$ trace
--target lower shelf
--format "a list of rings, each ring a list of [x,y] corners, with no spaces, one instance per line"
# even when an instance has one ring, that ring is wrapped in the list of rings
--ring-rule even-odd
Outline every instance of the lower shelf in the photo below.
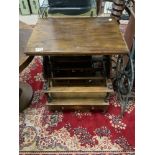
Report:
[[[64,99],[60,98],[62,99],[55,99],[50,103],[46,103],[46,104],[51,110],[54,109],[52,110],[58,109],[65,110],[76,109],[74,110],[80,109],[84,109],[82,110],[89,109],[94,110],[101,109],[99,110],[103,109],[102,110],[109,105],[109,102],[105,102],[103,98],[95,98],[83,99],[85,98],[81,99],[82,98],[78,99],[74,99],[76,98],[70,99]]]

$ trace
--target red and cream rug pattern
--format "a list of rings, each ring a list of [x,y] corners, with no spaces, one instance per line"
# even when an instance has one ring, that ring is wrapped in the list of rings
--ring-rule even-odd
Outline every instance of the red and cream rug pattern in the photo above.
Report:
[[[35,57],[31,64],[20,74],[20,81],[28,83],[32,86],[34,92],[34,96],[31,105],[19,115],[19,139],[20,153],[21,155],[30,154],[40,155],[45,154],[92,154],[96,155],[103,152],[103,155],[126,154],[134,154],[135,146],[135,108],[134,101],[130,101],[127,107],[123,118],[120,117],[120,105],[116,98],[115,94],[111,95],[109,102],[110,104],[107,113],[104,114],[102,111],[98,112],[88,111],[83,112],[77,111],[68,112],[58,111],[52,112],[48,110],[45,104],[47,100],[46,95],[43,94],[42,90],[46,88],[46,84],[42,72],[42,58],[38,56],[39,57]]]

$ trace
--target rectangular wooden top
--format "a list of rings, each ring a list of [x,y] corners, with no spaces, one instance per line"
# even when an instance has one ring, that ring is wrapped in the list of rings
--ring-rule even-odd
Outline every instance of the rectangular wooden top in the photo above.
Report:
[[[86,18],[83,17],[79,18],[56,18],[40,19],[35,27],[29,40],[27,45],[27,49],[25,53],[28,55],[43,55],[41,56],[50,55],[99,55],[124,54],[128,53],[128,48],[124,39],[120,32],[118,23],[116,22],[114,18],[104,17],[88,17]]]

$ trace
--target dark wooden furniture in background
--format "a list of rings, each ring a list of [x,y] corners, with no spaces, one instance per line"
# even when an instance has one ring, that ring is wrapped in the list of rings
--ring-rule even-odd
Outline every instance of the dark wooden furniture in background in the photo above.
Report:
[[[107,101],[107,97],[109,93],[113,92],[112,85],[109,78],[109,72],[107,68],[110,67],[109,57],[112,55],[123,54],[128,54],[128,48],[119,30],[119,27],[117,23],[114,18],[48,18],[47,20],[41,19],[38,22],[28,42],[27,48],[25,53],[30,56],[38,55],[43,56],[43,60],[44,74],[49,84],[49,88],[44,91],[48,96],[48,101],[47,105],[52,108],[60,108],[64,109],[77,108],[86,108],[91,107],[92,109],[96,109],[105,107],[109,104]],[[96,62],[98,63],[96,66]],[[102,64],[101,66],[98,64]]]
[[[133,40],[135,36],[135,4],[132,11],[131,9],[131,15],[129,19],[129,23],[128,24],[125,32],[124,37],[129,49],[131,49],[133,42]]]
[[[104,0],[96,0],[97,11],[97,15],[101,15],[100,14],[102,10],[101,11],[102,7],[102,1]]]
[[[28,65],[32,60],[33,58],[33,56],[30,57],[25,55],[24,53],[26,48],[29,37],[30,37],[33,30],[32,26],[30,26],[22,22],[19,22],[19,72],[23,71]]]
[[[26,23],[19,22],[19,73],[21,73],[29,64],[32,61],[33,57],[34,56],[27,56],[24,54],[27,44],[29,38],[33,30],[34,29],[30,26],[25,24]],[[21,112],[26,108],[28,107],[31,102],[32,96],[33,96],[33,92],[32,88],[29,84],[21,82],[19,84],[19,111]]]

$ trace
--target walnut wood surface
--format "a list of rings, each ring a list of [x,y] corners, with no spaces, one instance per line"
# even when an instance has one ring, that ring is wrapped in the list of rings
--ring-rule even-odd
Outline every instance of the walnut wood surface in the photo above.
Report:
[[[61,93],[65,92],[70,93],[100,93],[109,92],[113,92],[113,89],[110,89],[106,87],[50,87],[49,89],[44,92],[48,92],[59,93],[57,92]]]
[[[118,54],[124,54],[128,53],[128,48],[120,32],[119,27],[117,23],[114,18],[104,17],[95,17],[93,18],[88,17],[84,18],[56,18],[40,19],[35,27],[31,36],[28,42],[27,49],[25,53],[28,55],[70,55],[102,55],[107,54],[105,55]]]
[[[56,99],[54,100],[50,103],[46,103],[46,105],[55,106],[63,106],[61,105],[70,106],[76,106],[74,105],[83,106],[94,106],[92,105],[96,106],[98,105],[102,106],[105,105],[109,105],[109,102],[106,102],[102,99],[101,98],[97,99],[96,98],[92,99],[87,99],[82,98],[78,99]]]
[[[24,54],[28,40],[31,35],[31,34],[33,30],[32,26],[30,26],[24,23],[20,22],[19,23],[19,73],[23,71],[29,64],[31,62],[33,58],[33,56],[27,56]]]
[[[65,86],[67,87],[52,87],[45,91],[43,92],[47,93],[51,93],[53,98],[76,98],[81,99],[79,98],[87,99],[89,98],[90,99],[94,98],[95,99],[101,98],[102,99],[106,97],[107,93],[109,93],[113,92],[113,89],[109,89],[106,87],[94,87],[96,86],[92,87],[91,86],[87,87],[69,87]]]
[[[50,79],[57,80],[102,80],[105,78],[103,77],[100,76],[96,77],[54,77]]]

